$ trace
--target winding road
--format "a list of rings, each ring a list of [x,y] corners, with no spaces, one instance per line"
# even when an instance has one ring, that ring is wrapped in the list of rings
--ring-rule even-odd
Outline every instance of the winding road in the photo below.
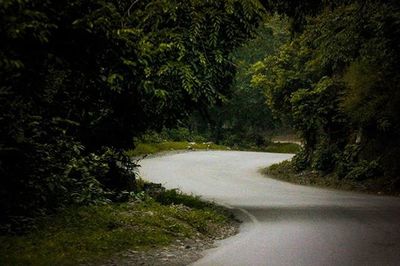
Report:
[[[331,265],[400,265],[400,198],[377,196],[300,186],[264,177],[257,170],[271,164],[290,158],[292,155],[254,152],[218,151],[197,151],[150,158],[141,161],[141,174],[145,179],[162,184],[168,188],[180,188],[183,192],[199,195],[206,199],[234,208],[236,213],[243,222],[239,234],[219,242],[218,247],[207,251],[202,259],[193,265],[316,265],[320,266]]]

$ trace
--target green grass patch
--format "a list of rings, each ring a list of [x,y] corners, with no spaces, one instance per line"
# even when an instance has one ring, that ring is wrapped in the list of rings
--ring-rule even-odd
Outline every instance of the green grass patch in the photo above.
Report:
[[[187,141],[162,141],[164,142],[149,143],[145,143],[141,142],[137,143],[135,149],[126,151],[126,155],[133,157],[148,154],[153,154],[165,151],[192,150],[229,150],[230,148],[226,146],[212,143],[198,143],[192,144]],[[265,147],[238,147],[234,150],[243,150],[258,151],[278,153],[296,153],[301,149],[300,145],[293,143],[272,143]]]
[[[196,143],[191,145],[188,141],[163,141],[165,142],[153,143],[140,143],[136,144],[135,150],[129,150],[125,152],[129,155],[133,157],[148,154],[152,154],[164,151],[185,150],[191,149],[196,150],[204,150],[208,149],[215,150],[226,150],[229,148],[222,145],[202,143]]]
[[[164,205],[168,205],[175,204],[175,205],[180,204],[193,208],[200,209],[213,209],[218,208],[217,206],[212,203],[206,201],[202,201],[200,197],[196,196],[189,195],[181,193],[179,190],[175,189],[170,189],[172,190],[167,190],[166,192],[159,194],[156,198],[157,202],[158,202]]]
[[[279,153],[289,153],[294,154],[300,151],[301,146],[295,143],[272,143],[269,145],[264,149],[262,149],[266,152]]]
[[[126,154],[133,157],[148,154],[153,154],[165,151],[190,150],[230,150],[227,146],[211,143],[199,143],[191,144],[186,141],[163,141],[165,142],[153,143],[137,143],[134,150],[130,150],[126,151]],[[247,147],[239,147],[234,150],[248,150],[268,152],[279,153],[297,153],[300,149],[300,145],[293,143],[272,143],[266,147],[262,148],[256,147],[251,148]]]
[[[160,203],[150,198],[142,202],[138,202],[74,208],[70,208],[52,217],[43,218],[38,224],[36,229],[24,235],[16,236],[0,236],[0,265],[75,265],[85,263],[99,263],[119,252],[129,249],[144,250],[155,247],[167,245],[177,238],[198,237],[198,232],[203,236],[212,235],[229,221],[228,215],[210,203],[204,203],[198,198],[182,194],[176,191],[168,192],[165,197]],[[190,206],[185,206],[178,203],[183,203]]]

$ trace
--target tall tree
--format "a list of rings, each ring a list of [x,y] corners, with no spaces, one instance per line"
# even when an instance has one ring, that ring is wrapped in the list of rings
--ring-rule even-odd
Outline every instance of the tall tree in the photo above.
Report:
[[[133,137],[148,129],[174,123],[177,119],[186,115],[190,109],[205,108],[222,97],[232,78],[232,66],[227,57],[230,52],[248,37],[260,18],[261,8],[257,1],[241,1],[237,0],[215,1],[151,0],[139,1],[117,0],[69,0],[65,1],[41,0],[5,0],[0,2],[0,108],[1,112],[0,127],[0,208],[5,217],[25,215],[42,210],[54,209],[66,204],[95,202],[106,195],[105,191],[117,191],[130,188],[134,177],[130,171],[129,159],[124,157],[121,151],[131,146]]]
[[[195,123],[199,127],[207,130],[213,139],[219,142],[223,142],[228,145],[255,146],[264,144],[268,137],[276,127],[280,127],[280,121],[275,118],[266,104],[266,98],[262,89],[251,86],[251,74],[252,65],[266,56],[270,54],[274,54],[282,44],[286,42],[289,38],[288,21],[277,15],[265,15],[261,24],[248,41],[231,52],[230,59],[235,67],[235,76],[229,93],[220,105],[209,108],[207,119],[195,118]]]
[[[271,108],[276,112],[287,116],[302,135],[305,141],[305,150],[294,159],[299,169],[309,167],[325,172],[335,171],[339,177],[343,177],[359,180],[385,175],[388,186],[399,186],[399,166],[393,159],[400,152],[399,135],[400,126],[398,105],[400,100],[398,83],[399,77],[396,68],[400,61],[399,54],[399,31],[397,26],[400,20],[400,8],[398,2],[378,3],[371,1],[363,2],[349,1],[346,5],[329,6],[319,11],[316,16],[310,17],[302,32],[284,46],[277,55],[269,56],[260,62],[253,79],[254,85],[263,87],[268,97]]]

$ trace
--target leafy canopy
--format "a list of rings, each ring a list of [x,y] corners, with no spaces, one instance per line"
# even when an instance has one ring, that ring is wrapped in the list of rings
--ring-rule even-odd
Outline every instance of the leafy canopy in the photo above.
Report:
[[[203,109],[222,99],[231,80],[233,67],[227,58],[228,54],[248,37],[259,20],[262,8],[257,1],[227,0],[223,1],[175,0],[134,1],[122,0],[68,0],[64,1],[46,0],[5,0],[0,2],[0,107],[1,111],[0,128],[0,203],[1,210],[5,217],[23,216],[43,210],[55,209],[66,204],[74,203],[85,204],[102,200],[111,193],[132,188],[134,177],[131,171],[133,166],[121,151],[132,146],[132,138],[151,128],[160,128],[164,125],[173,124],[194,109]]]

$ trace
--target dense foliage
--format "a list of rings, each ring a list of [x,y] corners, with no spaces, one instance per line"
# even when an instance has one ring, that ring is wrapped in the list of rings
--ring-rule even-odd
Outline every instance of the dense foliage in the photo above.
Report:
[[[135,165],[123,156],[122,150],[132,146],[132,138],[151,128],[160,128],[174,123],[194,109],[201,109],[223,98],[225,91],[232,79],[233,67],[227,57],[230,52],[248,37],[260,18],[260,7],[257,1],[228,0],[224,1],[171,0],[139,1],[117,0],[69,0],[65,1],[45,0],[5,0],[0,2],[0,114],[0,203],[0,210],[6,222],[61,207],[70,203],[87,204],[117,197],[114,192],[132,188],[134,179],[132,169]]]
[[[382,176],[389,187],[399,189],[400,120],[400,75],[397,68],[400,62],[400,7],[398,1],[368,1],[346,0],[324,1],[274,1],[240,0],[92,0],[2,0],[0,4],[0,196],[1,225],[24,222],[26,218],[71,204],[83,205],[121,199],[121,191],[134,189],[134,164],[122,151],[132,148],[134,138],[149,130],[160,130],[165,127],[173,128],[195,111],[208,120],[199,125],[199,119],[192,115],[192,130],[205,132],[216,140],[225,140],[228,145],[248,139],[257,144],[263,143],[266,132],[279,125],[278,120],[293,126],[304,140],[304,149],[293,159],[296,170],[311,169],[326,173],[334,173],[340,178],[363,180]],[[265,18],[261,4],[269,11],[288,15],[284,20],[274,14]],[[263,16],[264,21],[253,36]],[[250,36],[252,41],[242,45]]]
[[[338,177],[360,181],[373,178],[384,177],[387,186],[393,189],[400,189],[400,170],[397,158],[400,151],[400,108],[400,95],[398,66],[400,62],[400,27],[400,8],[398,2],[389,3],[346,1],[348,4],[322,9],[315,16],[309,17],[302,31],[295,33],[293,39],[281,47],[279,53],[267,57],[254,66],[253,84],[265,90],[270,108],[276,113],[286,118],[300,133],[304,141],[304,150],[295,157],[294,164],[298,170],[309,168],[326,173],[334,172]]]
[[[282,128],[282,123],[272,113],[266,104],[266,97],[263,90],[258,87],[254,87],[251,83],[252,65],[266,56],[272,54],[276,53],[279,47],[289,39],[290,33],[288,29],[288,21],[277,15],[266,15],[258,28],[254,33],[251,39],[244,44],[233,51],[230,55],[230,59],[234,64],[236,72],[230,91],[225,100],[219,106],[213,106],[208,109],[207,115],[202,117],[193,115],[189,123],[192,129],[205,135],[210,139],[216,142],[231,146],[252,147],[263,146],[268,143],[270,137],[274,130],[278,128]]]

